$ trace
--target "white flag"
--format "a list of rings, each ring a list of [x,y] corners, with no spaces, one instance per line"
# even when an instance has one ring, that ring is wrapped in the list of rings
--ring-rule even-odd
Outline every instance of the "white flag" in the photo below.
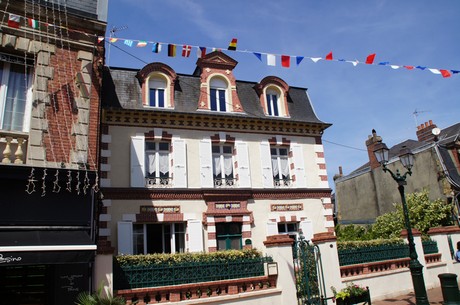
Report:
[[[272,66],[276,66],[276,59],[275,55],[271,54],[267,54],[267,65]]]

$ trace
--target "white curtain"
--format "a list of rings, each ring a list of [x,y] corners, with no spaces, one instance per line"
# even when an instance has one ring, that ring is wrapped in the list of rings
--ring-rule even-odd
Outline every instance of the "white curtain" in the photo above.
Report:
[[[24,67],[16,65],[11,64],[8,83],[7,88],[7,94],[5,103],[5,107],[3,123],[3,129],[12,130],[22,131],[23,127],[24,117],[26,104],[27,84],[27,75],[25,75]]]
[[[150,175],[155,172],[155,153],[149,153],[147,156],[148,159],[147,164],[147,170],[149,174]]]
[[[271,159],[272,164],[273,174],[274,177],[278,175],[279,173],[278,159],[276,157]]]
[[[226,157],[224,157],[224,164],[225,176],[230,176],[232,174],[233,170],[232,157],[230,156]]]
[[[213,158],[213,172],[214,176],[217,176],[221,174],[221,162],[220,155],[214,155]]]
[[[160,153],[159,156],[159,171],[161,174],[165,174],[169,172],[169,154],[167,153]]]
[[[287,177],[289,176],[289,170],[288,159],[286,158],[282,158],[280,159],[281,167],[281,172],[282,176]]]

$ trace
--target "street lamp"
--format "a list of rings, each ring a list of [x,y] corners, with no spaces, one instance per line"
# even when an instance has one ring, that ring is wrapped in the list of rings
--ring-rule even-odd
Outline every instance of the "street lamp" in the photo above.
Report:
[[[400,160],[407,171],[402,175],[397,168],[395,173],[386,167],[389,159],[389,150],[385,144],[379,141],[374,148],[374,153],[377,160],[382,166],[384,172],[389,172],[398,185],[398,189],[401,197],[406,228],[408,236],[409,250],[410,260],[409,267],[411,274],[417,305],[429,305],[423,275],[422,266],[418,259],[411,227],[408,210],[405,198],[404,185],[407,184],[406,179],[407,175],[413,174],[411,170],[414,163],[414,155],[407,147],[403,146],[399,155]]]

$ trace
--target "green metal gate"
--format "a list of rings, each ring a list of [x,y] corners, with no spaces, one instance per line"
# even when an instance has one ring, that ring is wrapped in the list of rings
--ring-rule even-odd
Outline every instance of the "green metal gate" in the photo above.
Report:
[[[319,247],[306,240],[301,233],[298,239],[294,244],[293,249],[294,268],[295,272],[298,305],[321,305],[326,303],[325,286],[320,252]]]

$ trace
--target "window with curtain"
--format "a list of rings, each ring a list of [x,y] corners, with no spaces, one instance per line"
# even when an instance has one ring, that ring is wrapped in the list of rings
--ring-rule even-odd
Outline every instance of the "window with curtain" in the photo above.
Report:
[[[170,184],[170,173],[169,163],[170,142],[152,142],[148,141],[145,143],[145,147],[146,167],[145,165],[146,172],[147,186],[166,186]]]
[[[289,170],[288,153],[288,148],[278,147],[271,147],[271,158],[273,174],[274,184],[276,186],[282,187],[283,186],[289,186],[291,181],[290,176]]]
[[[167,84],[166,80],[160,77],[154,77],[149,79],[149,106],[154,107],[162,108],[166,107],[165,100],[165,92]]]
[[[224,112],[226,111],[227,89],[227,84],[223,79],[216,77],[215,77],[211,79],[210,84],[210,110]]]
[[[230,145],[213,145],[212,148],[213,168],[214,187],[229,187],[234,186],[234,179],[233,160],[232,155],[233,147]]]
[[[156,223],[152,224],[133,224],[133,254],[142,254],[165,253],[181,253],[185,252],[185,235],[186,227],[185,223]]]
[[[31,68],[21,64],[0,61],[0,81],[1,85],[0,92],[0,126],[2,130],[28,132],[28,114],[30,111],[30,105],[28,105],[28,96],[31,92]]]
[[[267,114],[270,116],[279,116],[278,104],[279,98],[280,100],[280,95],[278,91],[273,89],[269,89],[266,91],[267,109]]]

